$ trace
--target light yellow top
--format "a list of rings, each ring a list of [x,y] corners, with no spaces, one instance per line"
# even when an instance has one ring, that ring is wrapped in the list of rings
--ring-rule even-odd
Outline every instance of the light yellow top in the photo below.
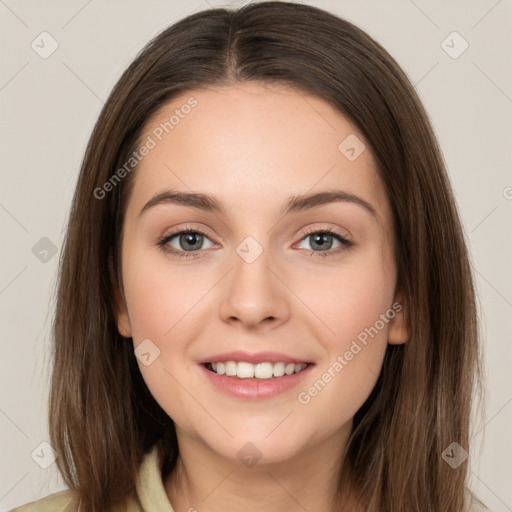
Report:
[[[167,497],[163,484],[161,473],[161,462],[156,444],[142,461],[136,483],[137,497],[138,502],[131,498],[121,506],[116,507],[114,512],[174,512],[172,507]],[[63,490],[33,502],[23,505],[12,510],[11,512],[80,512],[77,508],[72,506],[71,490]]]
[[[161,475],[162,461],[156,444],[145,457],[142,462],[136,483],[137,499],[129,498],[126,503],[116,508],[110,512],[174,512],[165,492]],[[50,495],[46,497],[13,509],[9,512],[81,512],[72,506],[71,491],[65,490]],[[479,501],[475,496],[470,508],[471,512],[489,511]]]

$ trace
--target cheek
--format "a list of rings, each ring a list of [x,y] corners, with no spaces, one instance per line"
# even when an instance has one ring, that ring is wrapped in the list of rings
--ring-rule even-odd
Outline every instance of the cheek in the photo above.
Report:
[[[391,306],[393,299],[395,283],[394,273],[386,270],[383,261],[371,254],[367,258],[361,259],[353,264],[342,265],[336,270],[323,271],[302,281],[300,296],[306,298],[307,304],[320,320],[324,328],[322,338],[328,341],[328,345],[332,348],[343,349],[348,342],[366,329],[371,327]],[[387,332],[387,322],[384,327],[379,323],[380,330],[385,338]]]
[[[133,252],[126,258],[124,270],[124,284],[133,338],[137,341],[147,338],[158,340],[160,344],[171,338],[176,325],[182,327],[181,318],[186,318],[188,313],[199,300],[208,286],[203,275],[201,279],[197,274],[193,274],[184,267],[177,267],[171,271],[171,265],[162,254],[157,257],[148,250]]]
[[[129,253],[124,262],[124,285],[133,337],[134,349],[145,347],[139,354],[149,352],[150,356],[149,364],[144,364],[142,356],[137,357],[137,362],[142,376],[155,401],[175,420],[187,426],[190,417],[186,412],[191,408],[190,396],[183,392],[182,383],[186,381],[184,377],[190,369],[184,355],[187,349],[188,337],[193,337],[197,324],[194,306],[204,293],[205,285],[203,276],[202,283],[196,278],[189,279],[186,273],[177,269],[171,272],[169,264],[164,257],[155,257],[143,251]],[[188,336],[184,336],[184,332],[191,329]],[[148,338],[153,344],[147,343]]]
[[[315,380],[302,389],[298,401],[307,408],[316,409],[319,414],[324,410],[337,410],[347,415],[346,420],[353,416],[370,394],[375,385],[380,371],[387,346],[387,337],[390,319],[395,315],[391,308],[393,300],[395,281],[394,273],[386,270],[382,260],[372,255],[356,265],[340,266],[339,271],[329,273],[325,278],[317,275],[315,280],[316,286],[308,293],[304,287],[302,296],[308,297],[308,304],[321,320],[316,331],[316,337],[322,344],[326,354]],[[338,417],[331,426],[335,427]]]

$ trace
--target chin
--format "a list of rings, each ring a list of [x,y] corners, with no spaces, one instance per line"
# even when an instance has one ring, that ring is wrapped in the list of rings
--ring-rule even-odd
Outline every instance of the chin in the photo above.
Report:
[[[264,433],[260,431],[256,432],[246,430],[238,435],[232,430],[233,439],[226,435],[225,443],[220,446],[217,438],[212,444],[208,443],[218,454],[230,460],[234,463],[243,465],[249,468],[262,465],[277,464],[285,462],[297,456],[300,452],[301,444],[284,433],[280,433],[274,432],[269,435],[270,430]]]

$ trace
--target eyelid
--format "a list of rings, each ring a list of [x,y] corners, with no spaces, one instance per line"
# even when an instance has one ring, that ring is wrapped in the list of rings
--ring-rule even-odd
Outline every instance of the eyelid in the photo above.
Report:
[[[212,239],[212,237],[209,233],[208,229],[200,224],[192,224],[188,223],[184,225],[179,225],[176,227],[171,228],[167,230],[168,234],[164,234],[161,238],[166,238],[170,236],[175,236],[181,234],[182,232],[193,231],[208,237],[208,238]]]
[[[351,234],[346,230],[347,233],[343,233],[341,229],[324,223],[317,223],[313,226],[309,226],[305,231],[300,230],[294,237],[295,238],[300,236],[300,241],[308,235],[324,230],[327,232],[338,235],[342,238],[348,241],[352,240]],[[159,240],[172,236],[176,236],[187,231],[193,231],[208,237],[212,240],[212,236],[208,233],[208,229],[204,228],[200,225],[191,224],[187,223],[187,224],[174,227],[169,229],[169,233],[161,236]]]
[[[352,236],[347,229],[345,234],[341,228],[335,227],[329,224],[321,223],[317,223],[314,225],[309,227],[304,231],[299,231],[299,234],[296,236],[300,236],[300,241],[308,235],[319,232],[325,232],[337,235],[346,240],[352,242]]]
[[[344,235],[339,228],[335,228],[329,225],[317,225],[311,226],[294,237],[300,236],[299,240],[294,243],[293,247],[308,237],[309,235],[319,233],[326,233],[338,239],[341,246],[333,250],[319,251],[314,251],[310,249],[300,249],[303,251],[307,251],[310,255],[324,257],[337,255],[342,251],[350,248],[354,243],[351,236]],[[190,232],[197,233],[209,239],[215,246],[215,243],[202,227],[198,227],[190,224],[185,225],[172,228],[170,233],[158,238],[156,244],[161,250],[175,257],[195,257],[199,256],[201,252],[209,252],[205,249],[194,251],[185,251],[173,248],[166,248],[167,244],[173,239],[184,233]]]
[[[320,251],[315,251],[311,249],[301,249],[302,251],[306,251],[310,256],[315,257],[326,258],[340,256],[342,252],[350,249],[354,244],[352,237],[343,234],[339,228],[335,228],[331,226],[312,226],[305,231],[301,233],[299,240],[291,247],[294,247],[299,244],[303,243],[303,240],[307,240],[311,235],[318,233],[325,233],[337,240],[339,244],[339,246],[335,248],[329,248],[328,250]]]

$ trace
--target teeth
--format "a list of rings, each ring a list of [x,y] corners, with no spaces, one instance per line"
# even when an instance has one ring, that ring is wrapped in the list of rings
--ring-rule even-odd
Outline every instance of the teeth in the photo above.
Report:
[[[273,371],[272,369],[273,375],[273,376],[278,377],[280,377],[284,375],[285,373],[285,364],[281,362],[280,362],[273,364]]]
[[[217,374],[244,379],[248,378],[267,379],[274,377],[281,377],[285,375],[290,375],[302,371],[308,364],[296,364],[292,363],[286,364],[282,362],[273,363],[267,362],[259,363],[255,365],[247,362],[242,362],[229,361],[225,362],[210,363],[209,367]]]
[[[239,362],[237,366],[236,373],[236,375],[240,378],[253,378],[255,373],[255,369],[254,365],[251,364],[246,362]]]
[[[268,379],[273,377],[273,363],[264,362],[260,363],[255,366],[254,375],[257,378],[264,379]]]

